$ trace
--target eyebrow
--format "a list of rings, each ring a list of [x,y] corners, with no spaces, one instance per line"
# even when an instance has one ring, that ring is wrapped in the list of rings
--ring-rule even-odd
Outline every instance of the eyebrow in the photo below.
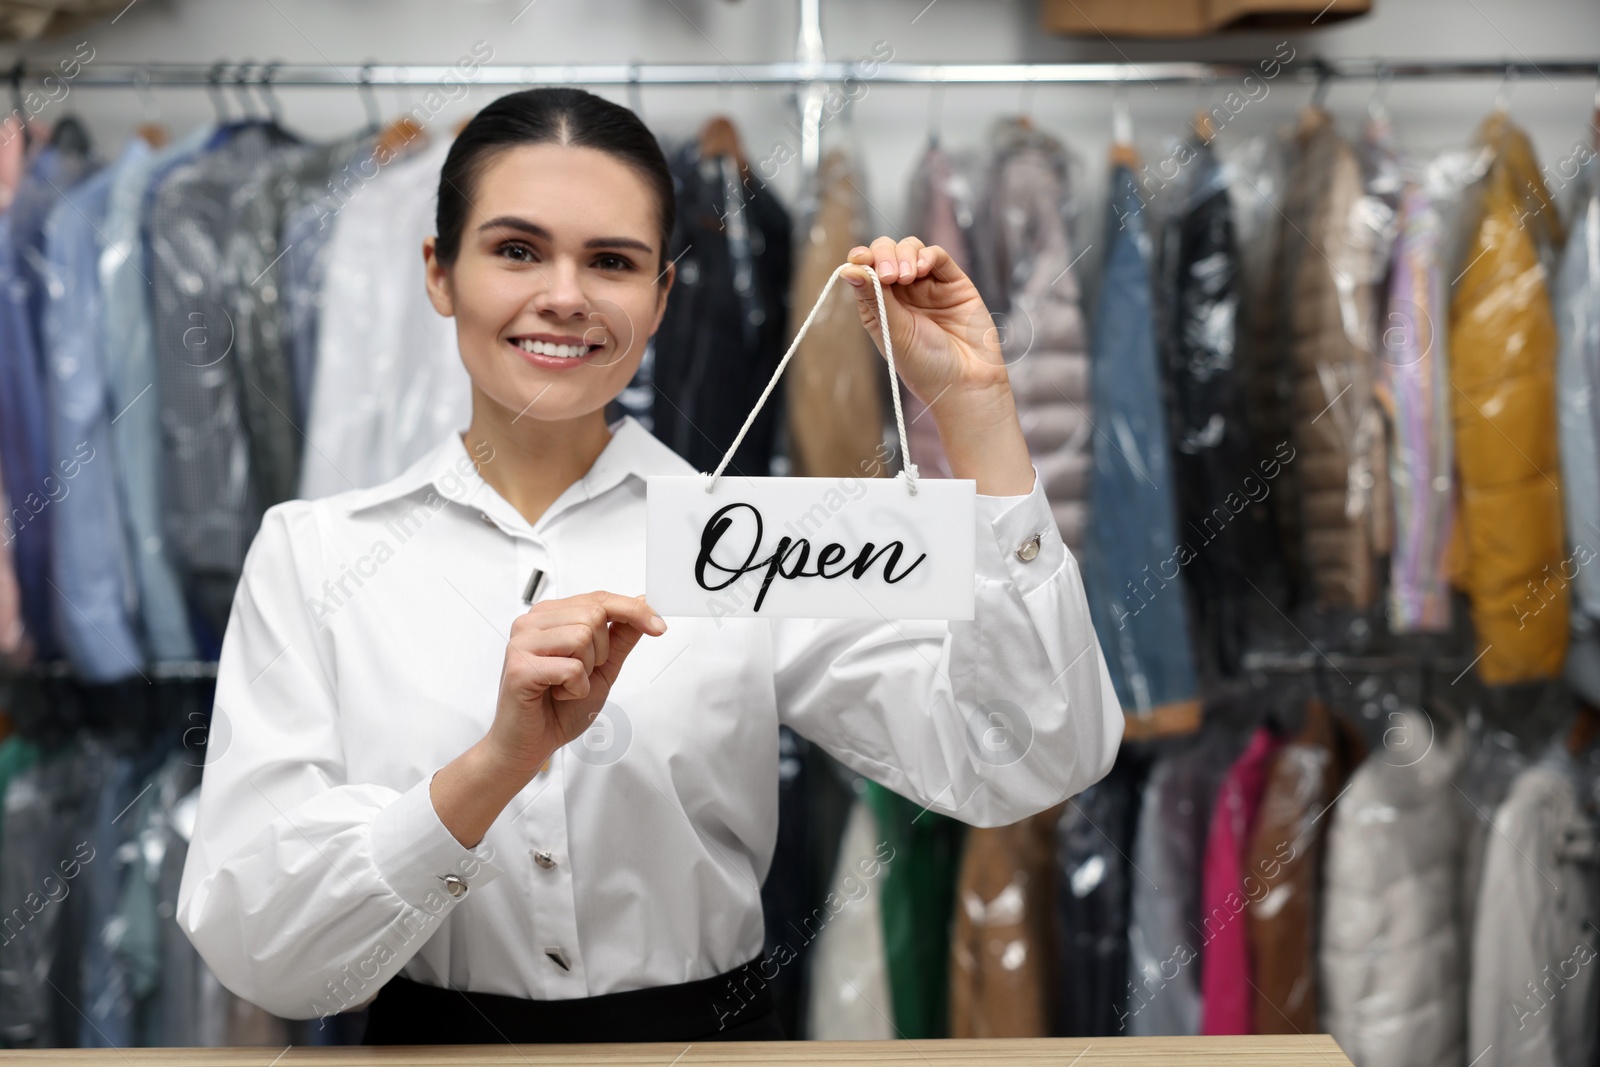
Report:
[[[540,225],[515,216],[500,216],[487,221],[479,227],[479,232],[492,229],[509,229],[519,231],[546,241],[553,241],[553,236],[549,231]],[[654,253],[653,247],[645,242],[629,237],[616,236],[592,238],[585,242],[584,248],[631,248],[647,254]]]

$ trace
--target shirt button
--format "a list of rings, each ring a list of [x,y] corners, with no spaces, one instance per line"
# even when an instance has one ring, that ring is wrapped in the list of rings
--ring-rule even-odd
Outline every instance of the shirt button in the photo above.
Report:
[[[537,865],[545,869],[550,869],[555,867],[556,863],[551,852],[547,850],[537,850],[533,852],[533,857]]]
[[[563,949],[559,946],[547,946],[544,950],[546,956],[563,969],[567,971],[571,971],[571,964],[569,959]]]
[[[452,897],[460,898],[465,895],[470,887],[465,880],[454,874],[442,877],[447,891]]]
[[[1016,555],[1019,559],[1025,562],[1031,561],[1037,557],[1040,545],[1040,534],[1035,533],[1017,548]]]
[[[486,525],[494,525],[494,520],[484,511],[480,511],[480,518]]]

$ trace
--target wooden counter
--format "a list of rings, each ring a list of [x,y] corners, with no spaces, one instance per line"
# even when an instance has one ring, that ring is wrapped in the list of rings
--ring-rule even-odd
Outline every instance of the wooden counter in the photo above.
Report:
[[[997,1064],[1061,1067],[1183,1067],[1194,1064],[1222,1067],[1352,1067],[1351,1062],[1328,1035],[1196,1038],[1079,1038],[960,1040],[733,1042],[634,1044],[369,1047],[318,1047],[193,1049],[76,1049],[0,1051],[0,1064],[25,1063],[67,1067],[341,1067],[348,1065],[481,1065],[485,1067],[526,1067],[530,1064],[623,1067],[685,1067],[689,1065],[828,1064],[837,1067],[860,1064],[906,1067],[981,1067]]]

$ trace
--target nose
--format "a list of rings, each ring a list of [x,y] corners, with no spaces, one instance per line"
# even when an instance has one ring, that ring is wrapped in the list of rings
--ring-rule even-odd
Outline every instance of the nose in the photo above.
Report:
[[[569,257],[556,257],[535,274],[536,280],[532,304],[535,311],[555,319],[568,319],[586,314],[589,309],[589,302],[581,284],[576,264]]]

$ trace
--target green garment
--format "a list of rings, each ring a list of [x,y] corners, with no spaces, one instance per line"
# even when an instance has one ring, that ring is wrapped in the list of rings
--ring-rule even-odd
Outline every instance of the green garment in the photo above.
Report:
[[[881,890],[881,913],[895,1024],[900,1038],[942,1038],[948,1034],[948,970],[955,890],[965,826],[961,822],[936,813],[871,781],[864,798],[875,814],[881,839],[894,849]]]

